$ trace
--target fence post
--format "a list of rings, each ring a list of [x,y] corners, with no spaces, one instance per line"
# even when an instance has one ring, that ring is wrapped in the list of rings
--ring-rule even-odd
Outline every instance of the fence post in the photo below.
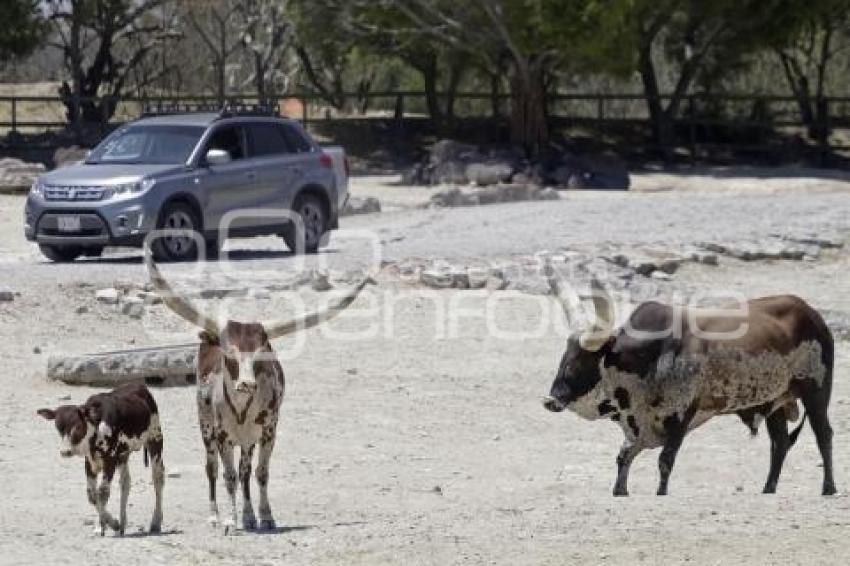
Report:
[[[13,97],[11,100],[11,113],[12,125],[11,132],[16,133],[17,129],[17,98]]]
[[[693,94],[689,97],[688,110],[689,138],[691,158],[692,165],[694,165],[698,159],[698,154],[696,130],[696,107]]]
[[[829,158],[830,148],[829,135],[830,137],[830,124],[829,101],[827,97],[820,97],[817,101],[818,108],[817,115],[820,117],[818,126],[819,158],[821,167],[825,167]]]
[[[308,99],[309,98],[305,97],[300,98],[302,105],[302,120],[303,126],[306,131],[307,128],[309,115],[308,108]]]
[[[597,125],[596,132],[600,142],[604,142],[604,131],[605,109],[605,100],[603,96],[599,95],[597,99]]]
[[[404,113],[404,93],[398,93],[396,98],[396,102],[394,112],[394,118],[396,125],[397,130],[401,131],[403,129]]]

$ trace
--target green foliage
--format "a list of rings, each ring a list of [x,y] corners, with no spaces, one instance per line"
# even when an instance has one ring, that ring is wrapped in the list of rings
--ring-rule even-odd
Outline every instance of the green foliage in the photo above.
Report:
[[[4,61],[12,58],[26,55],[39,45],[44,35],[44,23],[37,0],[1,0],[0,5],[0,13],[3,17],[0,21],[0,61]]]

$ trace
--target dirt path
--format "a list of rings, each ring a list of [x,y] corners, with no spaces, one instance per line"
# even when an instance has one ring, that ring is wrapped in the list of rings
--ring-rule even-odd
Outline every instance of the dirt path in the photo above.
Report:
[[[60,459],[54,428],[34,414],[39,407],[82,401],[94,391],[45,382],[46,355],[56,351],[81,352],[152,343],[144,324],[92,301],[95,287],[117,279],[144,280],[137,260],[107,261],[60,267],[41,264],[30,248],[11,237],[19,218],[10,201],[0,201],[1,281],[22,293],[13,303],[0,303],[0,348],[5,376],[0,383],[0,473],[5,489],[0,504],[0,564],[280,564],[535,564],[835,564],[850,552],[850,457],[850,343],[840,343],[832,408],[838,497],[820,497],[821,470],[812,433],[807,429],[789,456],[776,497],[759,494],[769,464],[767,434],[752,439],[736,418],[715,419],[687,438],[672,479],[670,497],[655,498],[656,453],[642,454],[634,467],[628,500],[610,496],[621,433],[612,423],[586,423],[571,415],[544,412],[539,399],[547,392],[565,340],[553,331],[513,341],[493,336],[480,309],[457,291],[440,291],[443,302],[456,298],[469,309],[454,337],[439,317],[430,294],[412,293],[390,282],[380,289],[393,299],[382,303],[379,334],[365,341],[334,339],[318,329],[275,345],[286,359],[287,391],[271,473],[270,498],[280,528],[277,533],[223,536],[206,525],[207,503],[201,444],[195,421],[194,392],[189,388],[155,389],[164,422],[166,477],[164,535],[144,536],[154,500],[148,473],[137,454],[133,461],[128,534],[124,539],[91,537],[82,461]],[[615,205],[614,196],[584,196],[540,217],[535,204],[439,212],[434,223],[417,229],[429,211],[404,211],[350,221],[352,225],[373,227],[385,239],[406,236],[389,251],[398,258],[426,251],[427,234],[446,246],[429,252],[486,257],[514,248],[530,253],[548,238],[580,247],[618,237],[615,229],[587,219],[620,209],[621,242],[692,237],[689,231],[712,231],[729,238],[779,227],[848,229],[848,198],[829,193],[803,199],[713,196],[691,202],[672,195],[627,195],[631,210]],[[723,285],[753,295],[793,291],[820,307],[850,312],[847,254],[816,262],[722,262],[720,267],[687,265],[675,277],[698,287]],[[506,294],[496,314],[500,329],[533,331],[546,298]],[[370,325],[369,297],[362,297],[349,314],[329,326],[338,331]],[[495,237],[506,218],[529,225],[521,235]],[[151,320],[178,328],[189,338],[193,331],[161,312]],[[277,264],[283,258],[262,256],[246,262]],[[716,213],[726,207],[733,219],[721,222]],[[448,246],[466,241],[462,250]]]

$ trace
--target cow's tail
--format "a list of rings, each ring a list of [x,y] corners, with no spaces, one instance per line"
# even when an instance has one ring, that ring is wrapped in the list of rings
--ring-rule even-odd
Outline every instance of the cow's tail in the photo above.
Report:
[[[144,466],[147,467],[149,466],[149,455],[147,446],[144,446],[143,451],[143,456]]]
[[[796,426],[791,432],[789,436],[789,443],[788,448],[793,447],[806,421],[807,417],[807,413],[805,410],[799,425]]]

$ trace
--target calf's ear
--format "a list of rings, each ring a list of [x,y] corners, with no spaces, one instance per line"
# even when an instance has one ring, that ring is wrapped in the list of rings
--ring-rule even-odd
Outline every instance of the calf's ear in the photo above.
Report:
[[[47,420],[54,420],[56,416],[56,412],[53,410],[45,408],[37,410],[37,414]]]

